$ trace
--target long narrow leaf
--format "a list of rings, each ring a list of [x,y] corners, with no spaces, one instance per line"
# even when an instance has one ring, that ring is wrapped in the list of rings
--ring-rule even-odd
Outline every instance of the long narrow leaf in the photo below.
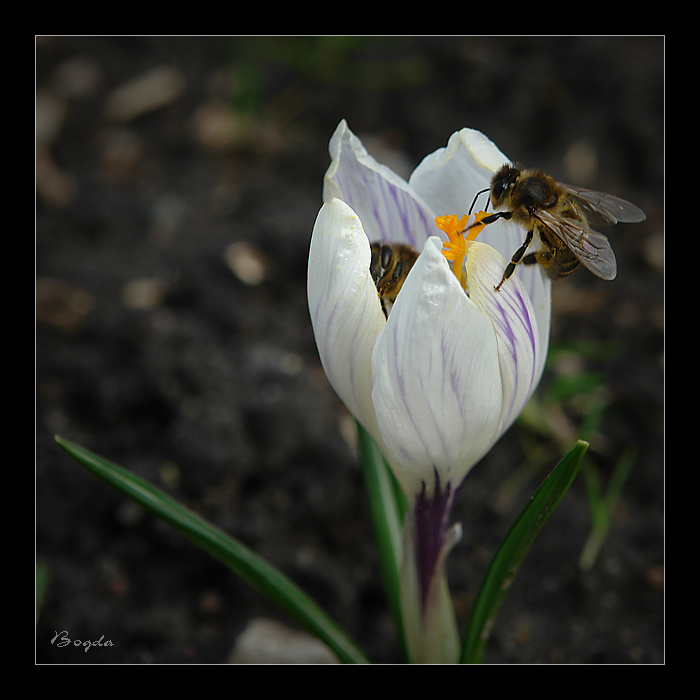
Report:
[[[589,570],[593,566],[606,539],[624,485],[636,460],[637,449],[628,447],[624,452],[612,471],[605,493],[603,494],[598,478],[598,474],[593,465],[589,464],[583,472],[585,478],[591,513],[592,524],[590,533],[584,544],[579,560],[580,569]]]
[[[369,502],[388,600],[394,618],[405,660],[407,658],[401,610],[401,598],[399,572],[402,544],[402,524],[406,508],[405,500],[381,453],[365,430],[357,423],[360,461]]]
[[[583,457],[589,444],[580,440],[577,444],[559,463],[544,481],[511,528],[494,556],[476,597],[464,635],[461,663],[480,663],[492,628],[501,605],[517,571],[539,531],[562,499],[577,474]]]
[[[200,547],[221,561],[328,646],[343,663],[369,663],[364,654],[323,610],[279,570],[258,556],[244,545],[200,517],[141,478],[70,441],[56,435],[57,444],[92,473],[170,525]]]

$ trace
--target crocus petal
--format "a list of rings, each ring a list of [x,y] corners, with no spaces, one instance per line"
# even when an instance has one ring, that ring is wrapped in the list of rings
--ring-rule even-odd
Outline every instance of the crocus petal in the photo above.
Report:
[[[378,425],[390,455],[389,461],[397,463],[396,476],[407,494],[418,494],[423,490],[430,496],[436,482],[433,471],[443,486],[457,487],[474,464],[485,454],[495,441],[501,416],[502,397],[497,340],[492,322],[464,293],[441,251],[443,241],[432,236],[408,277],[377,342],[372,358],[374,385],[372,396],[377,416]]]
[[[423,159],[409,178],[409,183],[415,192],[440,213],[466,214],[477,192],[489,186],[493,173],[510,160],[489,139],[480,132],[466,128],[452,134],[446,147],[440,148]],[[484,209],[487,195],[484,195],[479,207]]]
[[[324,202],[336,197],[348,203],[359,217],[371,242],[406,243],[420,251],[429,236],[435,233],[434,218],[436,214],[415,194],[406,181],[389,168],[379,163],[369,155],[358,137],[348,127],[344,119],[337,128],[331,139],[329,146],[331,164],[324,178]]]
[[[448,213],[460,215],[467,213],[477,192],[489,187],[492,176],[509,159],[481,132],[466,128],[452,134],[446,147],[437,150],[424,158],[409,178],[409,184],[419,198],[429,203],[432,208],[442,214]],[[542,271],[539,265],[521,265],[516,268],[515,275],[521,280],[525,291],[532,301],[538,319],[539,339],[546,346],[549,337],[551,302],[551,281]],[[526,233],[523,228],[505,220],[501,220],[486,227],[479,236],[479,241],[488,244],[494,248],[508,261],[525,239]],[[485,209],[488,201],[488,193],[484,193],[476,203],[475,210]]]
[[[497,339],[499,364],[503,394],[503,408],[499,428],[499,436],[511,425],[533,393],[539,381],[547,352],[547,342],[541,343],[536,314],[531,301],[519,279],[514,275],[496,292],[494,288],[501,280],[505,263],[503,257],[491,246],[477,241],[471,245],[466,262],[470,299],[491,319]]]
[[[350,207],[339,199],[334,199],[322,206],[314,225],[309,256],[307,288],[309,309],[315,337],[322,365],[332,387],[349,410],[382,448],[371,397],[372,386],[371,355],[378,336],[385,323],[376,289],[369,272],[370,258],[370,246],[360,220]]]
[[[415,191],[441,213],[467,214],[477,193],[489,188],[492,176],[509,159],[481,132],[466,128],[452,134],[446,146],[425,157],[411,175],[409,183]],[[501,220],[486,227],[479,236],[480,240],[492,246],[508,259],[524,239],[524,233],[518,228]],[[474,211],[486,209],[489,196],[488,192],[483,192],[475,204]]]

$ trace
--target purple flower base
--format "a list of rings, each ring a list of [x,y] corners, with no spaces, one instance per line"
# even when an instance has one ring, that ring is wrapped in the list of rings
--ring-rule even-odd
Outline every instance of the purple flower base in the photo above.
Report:
[[[441,563],[448,521],[456,491],[449,482],[442,487],[438,472],[434,469],[435,486],[431,497],[427,495],[425,481],[421,492],[416,498],[413,514],[415,533],[415,549],[421,600],[421,610],[425,609],[430,586]]]

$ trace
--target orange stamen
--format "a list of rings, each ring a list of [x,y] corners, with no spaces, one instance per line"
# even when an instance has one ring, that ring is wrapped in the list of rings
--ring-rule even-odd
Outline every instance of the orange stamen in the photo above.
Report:
[[[467,227],[468,216],[464,215],[461,219],[454,215],[448,215],[436,217],[435,222],[437,227],[447,235],[449,240],[443,243],[443,255],[452,262],[452,269],[462,288],[466,290],[466,277],[464,267],[464,260],[470,243],[475,240],[486,224],[479,223],[488,214],[482,211],[475,214],[475,221]]]

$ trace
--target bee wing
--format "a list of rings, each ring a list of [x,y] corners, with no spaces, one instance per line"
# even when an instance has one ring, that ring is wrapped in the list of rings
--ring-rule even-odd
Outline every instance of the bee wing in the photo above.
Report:
[[[590,222],[596,225],[611,225],[619,222],[628,223],[640,222],[646,219],[644,212],[635,205],[628,201],[613,195],[588,189],[560,183],[564,190],[582,207]]]
[[[574,219],[559,217],[552,215],[549,210],[539,210],[535,215],[541,222],[562,240],[581,263],[594,274],[602,279],[611,280],[615,278],[617,273],[616,259],[613,251],[606,236],[590,229],[583,223]]]

